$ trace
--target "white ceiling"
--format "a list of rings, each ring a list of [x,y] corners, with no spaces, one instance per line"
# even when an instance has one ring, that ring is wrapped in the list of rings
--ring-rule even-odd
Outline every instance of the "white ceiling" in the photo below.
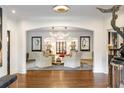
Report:
[[[18,18],[25,18],[40,17],[58,17],[62,16],[66,17],[77,16],[96,16],[100,15],[99,16],[101,15],[99,11],[95,8],[97,7],[108,8],[112,6],[110,5],[69,5],[70,9],[68,12],[61,14],[62,13],[57,13],[52,10],[53,6],[54,5],[6,5],[8,6],[3,6],[7,8],[7,10],[8,16],[13,17],[11,16]],[[13,13],[10,11],[15,10],[16,12],[15,14],[11,14]]]
[[[67,26],[69,27],[63,26],[55,26],[51,27],[53,26],[48,26],[50,27],[45,27],[29,30],[32,31],[41,31],[41,30],[46,32],[47,31],[55,31],[53,32],[60,31],[66,31],[64,32],[69,31],[83,31],[81,30],[87,31],[91,31],[89,30],[77,27],[75,27]],[[53,30],[53,27],[55,28]],[[66,27],[66,29],[64,28]]]

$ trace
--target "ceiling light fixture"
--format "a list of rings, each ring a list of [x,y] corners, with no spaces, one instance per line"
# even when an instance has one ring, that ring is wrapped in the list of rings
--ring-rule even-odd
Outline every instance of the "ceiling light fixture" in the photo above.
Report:
[[[57,5],[53,7],[53,10],[58,13],[64,13],[68,11],[69,11],[70,8],[66,5]]]
[[[14,10],[12,10],[12,13],[15,14],[17,12]]]

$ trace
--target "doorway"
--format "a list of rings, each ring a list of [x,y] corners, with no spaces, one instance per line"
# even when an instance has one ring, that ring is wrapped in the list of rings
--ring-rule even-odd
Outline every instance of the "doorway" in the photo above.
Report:
[[[7,34],[7,73],[9,76],[10,72],[10,31],[8,29]]]
[[[93,52],[94,48],[93,41],[94,43],[93,37],[94,39],[94,34],[92,31],[80,28],[71,27],[67,27],[72,29],[67,31],[61,30],[63,31],[59,31],[59,30],[52,32],[48,29],[45,30],[42,28],[35,29],[30,31],[30,30],[27,31],[26,36],[26,54],[28,54],[26,62],[26,66],[27,70],[65,70],[93,70]],[[33,42],[31,38],[35,36],[36,37],[42,37],[41,43],[42,51],[32,51],[31,47]],[[80,41],[83,39],[87,39],[85,41],[87,47],[83,47],[82,49],[81,44],[82,46],[84,42]],[[46,51],[50,49],[50,54],[49,56],[49,51]],[[57,27],[55,28],[57,29]],[[62,28],[64,29],[64,27]],[[75,30],[76,28],[76,32]],[[61,66],[63,67],[60,67]]]

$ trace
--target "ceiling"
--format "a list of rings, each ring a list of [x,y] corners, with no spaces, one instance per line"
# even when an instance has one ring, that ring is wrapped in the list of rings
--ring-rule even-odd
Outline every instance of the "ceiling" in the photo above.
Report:
[[[52,10],[53,6],[54,5],[5,5],[7,6],[3,6],[7,8],[7,10],[8,16],[12,17],[21,18],[25,18],[40,17],[58,17],[62,16],[67,17],[78,16],[82,17],[80,16],[96,16],[100,15],[99,16],[101,15],[96,8],[97,7],[108,8],[112,6],[110,5],[69,5],[70,9],[68,12],[61,14],[62,13],[57,13]],[[15,10],[16,12],[15,14],[11,14],[13,13],[10,11]]]
[[[50,27],[46,27],[38,28],[30,30],[31,31],[41,31],[41,30],[46,32],[47,31],[55,31],[53,32],[60,31],[66,31],[64,32],[69,31],[82,31],[82,30],[86,31],[90,31],[90,30],[82,28],[77,27],[65,26],[48,26]],[[54,28],[53,29],[53,27],[54,27]]]

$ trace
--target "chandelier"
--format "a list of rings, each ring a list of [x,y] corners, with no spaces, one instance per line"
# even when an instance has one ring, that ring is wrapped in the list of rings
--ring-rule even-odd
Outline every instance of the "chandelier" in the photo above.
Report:
[[[49,32],[51,37],[53,37],[57,39],[63,39],[68,36],[69,36],[70,33],[69,32],[65,34],[65,33],[60,32],[56,32],[52,33],[54,32]]]

